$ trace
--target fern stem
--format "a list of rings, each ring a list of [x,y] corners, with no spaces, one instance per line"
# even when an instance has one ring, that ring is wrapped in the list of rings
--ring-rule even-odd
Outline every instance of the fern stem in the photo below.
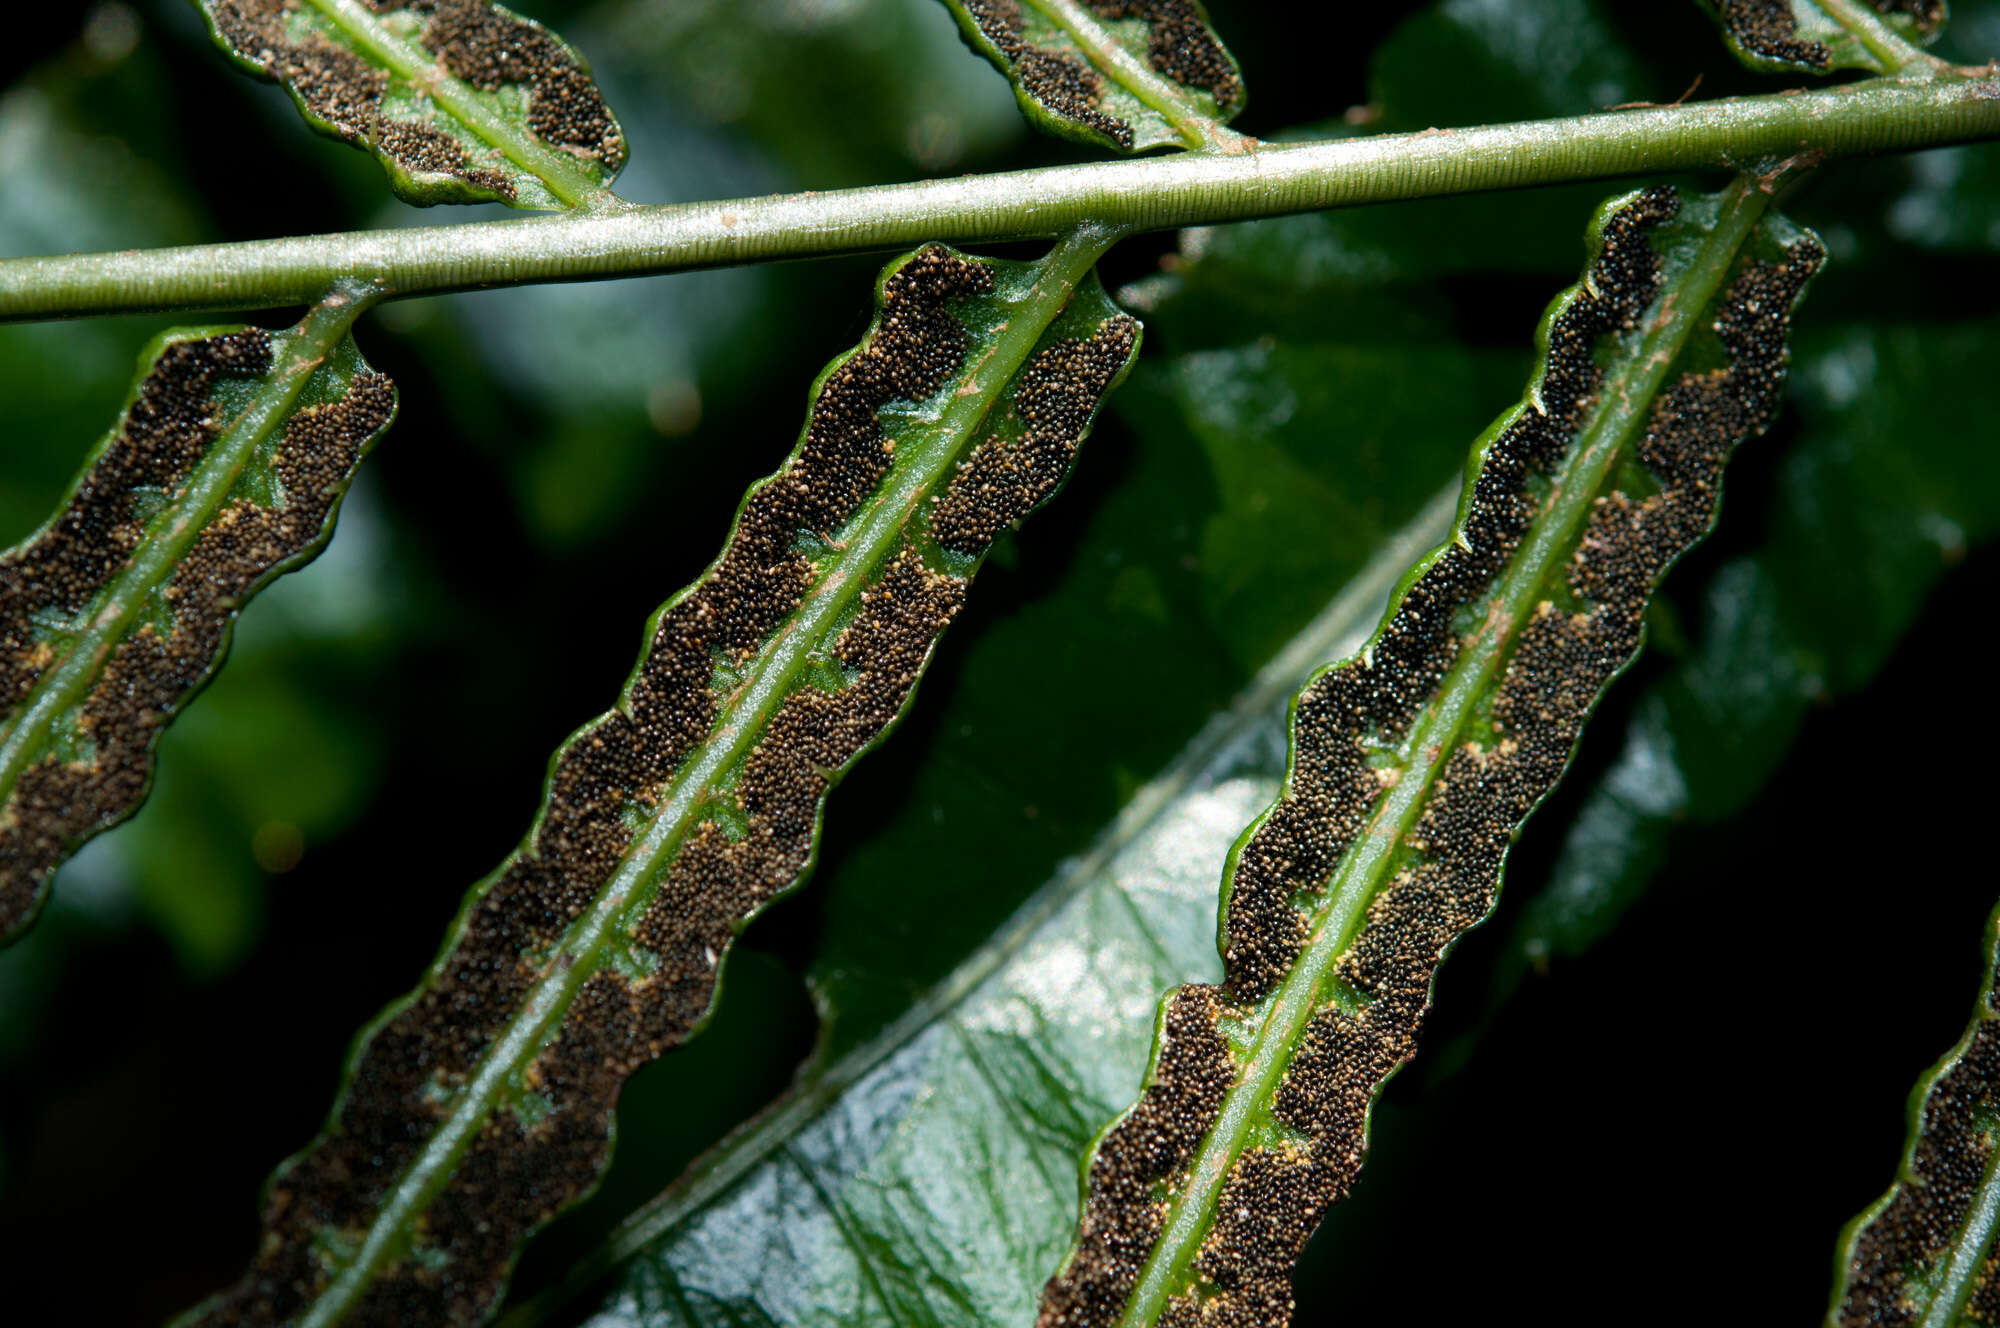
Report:
[[[1374,203],[1666,171],[1743,166],[1803,154],[1827,158],[2000,138],[2000,71],[1917,80],[1875,79],[1840,87],[1472,128],[1103,162],[836,191],[537,218],[140,251],[0,260],[0,322],[171,309],[267,308],[307,303],[338,278],[362,279],[394,297],[528,283],[615,278],[907,246],[935,239],[961,243],[1051,237],[1088,223],[1153,230]]]

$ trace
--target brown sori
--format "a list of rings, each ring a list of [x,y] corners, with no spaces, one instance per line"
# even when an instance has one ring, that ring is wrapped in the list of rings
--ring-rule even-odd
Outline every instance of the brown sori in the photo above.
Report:
[[[289,36],[286,23],[298,0],[205,0],[217,33],[238,58],[293,90],[308,110],[347,140],[375,148],[413,175],[449,175],[474,189],[512,200],[517,189],[504,172],[471,163],[458,139],[431,126],[386,114],[383,105],[389,75],[316,32],[299,41]],[[627,149],[622,133],[595,84],[572,51],[540,25],[484,0],[363,0],[376,14],[411,13],[425,21],[421,41],[451,74],[483,92],[514,84],[527,87],[530,128],[544,140],[581,158],[600,163],[609,177],[623,165]]]
[[[620,707],[586,726],[558,754],[542,813],[526,844],[480,889],[426,985],[365,1038],[326,1134],[278,1174],[267,1200],[261,1250],[245,1278],[199,1311],[202,1324],[273,1324],[291,1320],[329,1284],[328,1244],[358,1241],[533,989],[556,965],[569,966],[564,937],[617,872],[637,832],[714,730],[737,669],[769,646],[826,575],[838,535],[890,472],[895,447],[878,417],[885,403],[933,398],[963,365],[971,339],[952,306],[994,290],[993,266],[933,245],[891,270],[871,335],[823,378],[799,448],[779,472],[750,490],[724,552],[703,578],[662,610]],[[728,788],[712,788],[628,937],[631,962],[591,973],[519,1080],[535,1109],[504,1105],[490,1113],[421,1220],[418,1247],[379,1272],[342,1322],[352,1324],[475,1323],[492,1309],[522,1238],[592,1186],[608,1159],[617,1093],[632,1070],[695,1033],[713,1002],[722,956],[745,921],[807,871],[826,790],[900,715],[939,636],[964,602],[969,561],[1059,484],[1102,397],[1137,349],[1136,322],[1108,317],[1090,338],[1053,341],[1020,371],[1007,440],[982,443],[886,559],[829,649],[837,683],[801,682],[773,713]]]
[[[1124,151],[1135,146],[1132,125],[1102,109],[1105,86],[1101,74],[1083,59],[1066,51],[1045,49],[1029,42],[1019,0],[958,0],[979,31],[1000,54],[1018,85],[1050,114],[1100,133]],[[1234,62],[1214,35],[1198,5],[1189,0],[1083,0],[1087,7],[1106,20],[1141,19],[1148,27],[1147,63],[1163,77],[1210,94],[1224,117],[1239,109],[1244,99],[1243,83]]]
[[[1821,42],[1800,36],[1793,0],[1716,0],[1716,7],[1728,29],[1747,52],[1764,59],[1823,70],[1831,67],[1833,51]],[[1886,16],[1899,16],[1913,20],[1921,31],[1932,32],[1945,20],[1945,0],[1867,0],[1874,10]]]
[[[173,573],[161,596],[170,627],[144,622],[116,645],[80,707],[75,731],[89,752],[72,759],[51,755],[23,771],[0,808],[0,936],[26,923],[57,866],[82,840],[132,814],[151,783],[154,745],[165,726],[216,667],[239,605],[264,579],[323,539],[362,450],[395,414],[395,391],[386,376],[366,371],[352,379],[343,398],[297,411],[289,420],[270,463],[280,496],[267,506],[239,499],[215,514]],[[224,428],[212,397],[219,378],[262,377],[272,365],[272,337],[254,329],[166,345],[143,380],[117,434],[100,452],[60,513],[36,537],[0,558],[0,714],[20,706],[58,657],[36,627],[43,621],[73,622],[110,589],[145,539],[158,494],[180,490]]]
[[[1652,585],[1713,520],[1722,468],[1735,443],[1765,428],[1783,385],[1790,308],[1823,256],[1815,240],[1800,239],[1782,263],[1748,266],[1720,301],[1715,330],[1729,357],[1726,369],[1685,375],[1657,398],[1639,454],[1659,490],[1636,498],[1615,490],[1599,498],[1565,574],[1570,603],[1543,602],[1523,626],[1491,704],[1491,727],[1451,752],[1407,843],[1414,856],[1377,897],[1337,970],[1355,999],[1315,1014],[1271,1106],[1289,1142],[1249,1148],[1232,1164],[1194,1264],[1203,1292],[1169,1300],[1161,1324],[1270,1328],[1290,1321],[1292,1264],[1322,1215],[1351,1185],[1362,1163],[1368,1106],[1385,1079],[1414,1053],[1436,967],[1450,944],[1491,909],[1510,836],[1563,771],[1590,706],[1636,649]],[[1401,598],[1368,655],[1321,675],[1296,700],[1291,773],[1283,797],[1234,855],[1223,924],[1226,983],[1182,988],[1165,1006],[1155,1069],[1136,1107],[1106,1134],[1090,1164],[1076,1250],[1044,1291],[1041,1328],[1104,1328],[1117,1323],[1163,1228],[1167,1194],[1179,1185],[1240,1070],[1224,1031],[1246,1019],[1292,970],[1333,874],[1389,788],[1370,756],[1403,740],[1465,648],[1466,613],[1477,611],[1538,517],[1542,482],[1570,453],[1603,377],[1593,351],[1607,334],[1633,331],[1658,296],[1662,266],[1650,234],[1680,209],[1676,192],[1663,187],[1639,194],[1608,218],[1588,281],[1553,317],[1535,399],[1488,445],[1460,532]]]
[[[1901,1178],[1887,1198],[1856,1222],[1847,1249],[1845,1275],[1832,1320],[1842,1328],[1910,1328],[1923,1318],[1926,1305],[1917,1303],[1912,1293],[1932,1294],[1970,1229],[2000,1147],[2000,1008],[1994,1002],[1993,967],[1997,920],[1989,924],[1987,982],[1967,1036],[1931,1079],[1915,1116],[1915,1134]],[[1988,1234],[1989,1247],[1979,1250],[1961,1322],[2000,1324],[2000,1276]]]

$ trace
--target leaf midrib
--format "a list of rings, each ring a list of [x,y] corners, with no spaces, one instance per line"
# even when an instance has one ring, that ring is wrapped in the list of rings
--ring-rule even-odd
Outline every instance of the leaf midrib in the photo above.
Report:
[[[307,380],[369,302],[366,296],[343,292],[328,296],[292,332],[272,334],[272,364],[257,390],[229,428],[207,448],[174,498],[147,523],[145,536],[82,632],[74,636],[61,660],[38,677],[17,720],[0,741],[0,806],[5,804],[22,773],[43,755],[49,734],[59,717],[78,704],[93,684],[115,646],[127,636],[153,596],[208,527],[252,457],[289,414]]]
[[[1298,1040],[1320,1006],[1320,985],[1353,942],[1399,848],[1421,813],[1437,776],[1456,747],[1459,733],[1539,599],[1547,577],[1566,556],[1608,473],[1646,417],[1647,408],[1770,199],[1751,179],[1739,176],[1723,200],[1716,225],[1677,282],[1661,292],[1672,297],[1635,350],[1604,376],[1594,411],[1536,523],[1494,592],[1476,641],[1460,652],[1441,685],[1437,699],[1413,727],[1406,745],[1418,762],[1405,769],[1335,868],[1327,895],[1303,950],[1278,990],[1248,1050],[1251,1062],[1226,1094],[1215,1124],[1190,1163],[1187,1182],[1169,1199],[1166,1220],[1120,1320],[1121,1328],[1148,1328],[1182,1281],[1208,1227],[1225,1181],[1292,1060]]]
[[[1853,0],[1807,0],[1846,30],[1873,56],[1883,64],[1885,73],[1893,75],[1905,72],[1935,73],[1943,64],[1897,33],[1874,12],[1859,5]]]
[[[356,0],[306,0],[357,45],[451,113],[460,122],[526,172],[536,177],[566,209],[615,199],[608,186],[578,168],[574,160],[543,145],[540,140],[491,112],[472,88],[447,70],[440,59],[398,37],[379,17]]]
[[[675,779],[644,833],[627,850],[587,910],[557,944],[522,1013],[511,1020],[445,1118],[389,1194],[360,1245],[301,1318],[301,1328],[330,1328],[364,1292],[410,1220],[441,1191],[480,1127],[499,1104],[513,1073],[539,1048],[583,985],[601,966],[613,941],[650,902],[651,889],[686,833],[693,827],[717,777],[747,755],[827,634],[863,587],[869,573],[896,549],[919,501],[950,471],[1039,339],[1067,304],[1078,282],[1122,231],[1085,227],[1059,243],[985,351],[953,377],[975,389],[951,395],[918,446],[898,446],[898,462],[838,558],[809,595],[806,605],[766,646],[760,663],[725,701],[710,732],[717,735]]]

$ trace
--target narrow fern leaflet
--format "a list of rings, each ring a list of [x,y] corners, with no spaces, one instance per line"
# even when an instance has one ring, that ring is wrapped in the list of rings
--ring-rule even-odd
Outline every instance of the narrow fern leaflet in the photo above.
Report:
[[[396,407],[392,383],[365,367],[346,332],[358,306],[339,296],[284,333],[252,328],[175,330],[155,341],[121,423],[96,447],[62,508],[35,535],[0,556],[0,941],[25,928],[46,896],[53,872],[84,840],[128,817],[146,796],[158,735],[218,666],[240,605],[273,576],[312,557],[330,535],[338,504],[362,455],[389,424]]]
[[[1945,0],[1728,0],[1708,0],[1741,62],[1765,72],[1826,72],[1851,68],[1880,73],[1895,72],[1897,49],[1909,40],[1926,41],[1938,34],[1948,16]]]
[[[1246,100],[1240,69],[1214,33],[1198,0],[946,0],[969,44],[1008,76],[1029,122],[1052,134],[1129,153],[1167,146],[1200,147],[1213,143]]]
[[[542,26],[486,0],[200,0],[215,41],[248,70],[283,84],[313,127],[376,154],[399,196],[412,203],[497,201],[523,207],[568,208],[605,193],[628,153],[624,136],[578,53]]]
[[[2000,912],[1987,924],[1985,974],[1972,1022],[1958,1043],[1918,1083],[1911,1097],[1911,1137],[1893,1188],[1843,1231],[1841,1267],[1829,1321],[1835,1328],[1890,1325],[1931,1328],[1975,1328],[2000,1322],[2000,1269],[1995,1237],[2000,1237],[2000,1005],[1995,1005],[1995,958],[2000,952]]]
[[[930,246],[890,266],[879,289],[879,314],[862,344],[819,378],[801,442],[779,471],[750,490],[722,556],[652,619],[646,649],[616,708],[585,726],[557,754],[542,811],[521,849],[473,891],[426,982],[362,1036],[327,1131],[276,1175],[265,1208],[266,1232],[248,1276],[193,1316],[206,1324],[477,1322],[496,1303],[521,1240],[592,1186],[608,1158],[616,1096],[633,1069],[696,1033],[708,1015],[732,936],[811,868],[822,801],[830,785],[895,722],[991,542],[1059,488],[1101,401],[1135,354],[1139,327],[1106,299],[1089,272],[1108,234],[1066,240],[1043,263],[999,263]]]
[[[1420,563],[1362,656],[1324,671],[1294,700],[1290,767],[1283,794],[1232,850],[1220,930],[1226,982],[1183,987],[1163,1004],[1153,1067],[1138,1105],[1103,1135],[1090,1163],[1077,1244],[1043,1295],[1043,1328],[1152,1324],[1282,1325],[1289,1320],[1291,1266],[1322,1214],[1352,1186],[1364,1156],[1368,1110],[1382,1083],[1413,1054],[1437,964],[1455,939],[1490,910],[1513,833],[1561,775],[1591,706],[1638,647],[1651,590],[1666,568],[1713,523],[1722,468],[1736,443],[1766,427],[1783,385],[1790,309],[1824,254],[1817,241],[1764,214],[1766,195],[1746,180],[1719,197],[1687,200],[1663,187],[1614,200],[1596,218],[1585,282],[1556,299],[1537,334],[1544,360],[1525,401],[1501,418],[1473,449],[1455,539]]]

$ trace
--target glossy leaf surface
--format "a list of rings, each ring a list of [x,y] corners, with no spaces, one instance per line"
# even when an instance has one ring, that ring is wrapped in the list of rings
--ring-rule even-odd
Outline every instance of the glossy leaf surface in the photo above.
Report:
[[[969,259],[934,245],[891,265],[880,286],[878,319],[861,346],[821,374],[800,444],[782,469],[746,496],[728,546],[706,576],[659,610],[619,707],[576,733],[553,761],[546,802],[524,847],[472,892],[424,985],[362,1035],[328,1130],[273,1181],[259,1257],[241,1283],[195,1312],[194,1322],[477,1319],[496,1301],[523,1237],[593,1187],[610,1149],[613,1107],[625,1076],[705,1024],[733,935],[768,902],[795,887],[816,858],[820,805],[829,786],[901,716],[934,646],[993,541],[1060,487],[1103,396],[1124,373],[1138,342],[1137,324],[1111,307],[1089,273],[1110,235],[1093,233],[1069,239],[1039,264]]]
[[[1129,153],[1161,147],[1235,147],[1241,139],[1223,127],[1246,102],[1241,72],[1212,29],[1199,0],[946,0],[969,44],[1007,75],[1029,122],[1052,134]]]
[[[283,84],[313,128],[374,153],[399,197],[412,203],[497,201],[524,208],[568,208],[609,199],[609,186],[627,157],[626,140],[579,54],[542,26],[488,0],[199,0],[216,43],[246,69]]]
[[[151,782],[154,746],[164,728],[219,665],[241,604],[275,575],[307,560],[324,545],[356,464],[393,418],[396,394],[388,379],[364,366],[347,333],[359,303],[345,294],[319,305],[298,327],[275,335],[256,328],[185,329],[161,335],[148,350],[122,421],[95,448],[62,507],[40,530],[0,558],[0,889],[0,938],[16,934],[43,904],[55,868],[86,839],[133,814]]]

